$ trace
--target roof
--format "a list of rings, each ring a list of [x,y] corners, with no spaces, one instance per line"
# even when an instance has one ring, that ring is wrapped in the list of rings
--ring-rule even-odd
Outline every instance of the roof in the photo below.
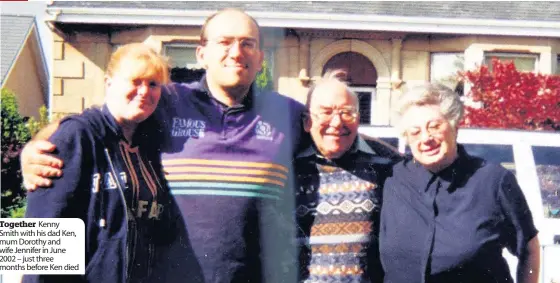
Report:
[[[201,25],[207,16],[220,9],[230,7],[244,9],[264,27],[362,30],[371,31],[417,32],[428,33],[472,34],[560,37],[560,2],[494,2],[460,1],[456,2],[430,1],[415,2],[411,1],[400,2],[394,1],[272,1],[263,2],[231,1],[54,1],[47,9],[52,16],[52,21],[64,23],[119,24],[184,25]]]
[[[424,2],[406,1],[354,1],[350,2],[342,1],[273,1],[269,2],[229,1],[54,1],[49,7],[68,8],[72,7],[89,8],[145,9],[159,9],[215,11],[227,7],[241,8],[247,11],[264,12],[288,12],[304,14],[309,13],[320,13],[366,15],[395,16],[439,18],[487,19],[502,20],[543,21],[560,21],[560,2],[508,1],[481,1],[477,2],[465,1],[448,2],[444,1],[428,1]]]
[[[3,82],[16,59],[35,23],[33,16],[0,15],[0,47],[1,51],[0,69],[1,81]]]

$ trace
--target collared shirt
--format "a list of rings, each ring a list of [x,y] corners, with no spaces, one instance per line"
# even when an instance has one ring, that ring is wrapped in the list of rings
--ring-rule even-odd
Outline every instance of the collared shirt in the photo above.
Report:
[[[385,272],[385,282],[513,282],[506,262],[502,256],[502,248],[507,248],[516,255],[521,257],[527,244],[537,233],[529,208],[513,174],[500,166],[488,163],[485,160],[467,155],[463,147],[459,145],[459,156],[452,165],[436,174],[430,172],[420,164],[408,159],[395,165],[393,169],[393,175],[385,183],[381,216],[380,247],[381,258]]]
[[[379,282],[382,274],[377,254],[377,228],[381,197],[381,185],[388,172],[391,161],[376,154],[359,136],[350,149],[340,158],[332,160],[324,158],[313,145],[298,155],[295,164],[296,171],[298,175],[296,189],[296,216],[298,224],[298,236],[300,243],[300,281],[309,282]]]
[[[285,235],[287,227],[293,229],[293,211],[292,162],[302,134],[301,119],[304,106],[292,99],[273,92],[259,93],[251,91],[240,104],[229,107],[216,100],[209,91],[204,80],[193,84],[173,84],[165,88],[156,114],[164,129],[163,163],[172,192],[181,210],[186,233],[176,252],[177,264],[170,272],[194,282],[280,282],[282,277],[291,282],[289,274],[285,275],[281,260],[285,251],[290,249],[290,237]],[[190,263],[185,262],[185,258],[193,258]],[[281,223],[287,219],[288,225]]]
[[[352,145],[346,154],[351,153],[355,153],[359,151],[361,151],[368,154],[374,155],[378,155],[366,142],[362,137],[358,136],[357,136],[356,140]],[[309,157],[315,155],[323,158],[314,145],[310,145],[309,147],[299,153],[298,152],[297,158]]]

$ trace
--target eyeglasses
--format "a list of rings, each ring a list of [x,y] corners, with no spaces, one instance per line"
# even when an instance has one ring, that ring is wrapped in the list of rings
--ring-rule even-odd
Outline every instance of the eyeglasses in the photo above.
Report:
[[[429,137],[440,136],[443,132],[448,124],[447,123],[446,121],[442,120],[436,120],[428,123],[427,127],[425,129]],[[420,127],[413,127],[406,130],[405,129],[405,133],[409,141],[414,141],[419,140],[421,136],[424,129]]]
[[[353,108],[343,108],[339,109],[325,108],[319,109],[321,110],[311,112],[309,113],[313,116],[321,123],[328,123],[333,119],[335,115],[339,115],[342,122],[351,123],[356,121],[358,114],[357,110]]]
[[[239,43],[241,50],[248,52],[255,52],[258,47],[258,41],[254,38],[245,38],[225,37],[221,37],[213,39],[207,39],[204,41],[213,43],[216,46],[221,49],[225,52],[228,52],[235,43]]]

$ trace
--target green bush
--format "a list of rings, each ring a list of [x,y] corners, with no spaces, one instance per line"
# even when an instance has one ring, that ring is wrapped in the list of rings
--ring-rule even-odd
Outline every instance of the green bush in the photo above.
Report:
[[[38,131],[44,127],[49,123],[48,116],[48,112],[47,108],[44,105],[39,108],[39,120],[36,120],[32,117],[28,120],[27,125],[31,136],[34,136]]]
[[[257,75],[256,80],[256,84],[259,90],[272,90],[273,88],[273,80],[272,75],[270,69],[266,60],[263,61],[262,69]]]
[[[34,134],[48,121],[46,107],[43,106],[40,110],[41,119],[38,122],[33,119],[27,120],[19,114],[17,101],[14,93],[7,89],[2,88],[1,93],[1,119],[0,124],[2,137],[1,140],[1,154],[2,158],[1,177],[1,205],[1,217],[22,217],[25,210],[25,191],[22,186],[22,179],[19,156],[24,144],[31,139],[32,134]]]

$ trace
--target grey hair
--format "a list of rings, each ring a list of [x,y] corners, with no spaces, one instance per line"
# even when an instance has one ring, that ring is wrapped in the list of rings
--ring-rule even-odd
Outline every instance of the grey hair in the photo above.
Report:
[[[309,88],[307,95],[306,108],[309,110],[312,97],[314,94],[316,88],[321,85],[330,82],[337,82],[341,83],[344,87],[346,92],[355,99],[355,106],[357,111],[359,111],[359,98],[357,93],[351,89],[347,82],[340,76],[341,72],[345,71],[336,69],[334,70],[328,70],[324,75]]]
[[[402,95],[399,99],[396,106],[396,113],[398,120],[397,127],[401,134],[404,135],[404,126],[401,119],[405,112],[412,106],[435,105],[440,107],[440,111],[453,128],[456,130],[459,123],[463,117],[464,109],[460,96],[448,87],[438,83],[430,83],[426,83],[412,88]]]

